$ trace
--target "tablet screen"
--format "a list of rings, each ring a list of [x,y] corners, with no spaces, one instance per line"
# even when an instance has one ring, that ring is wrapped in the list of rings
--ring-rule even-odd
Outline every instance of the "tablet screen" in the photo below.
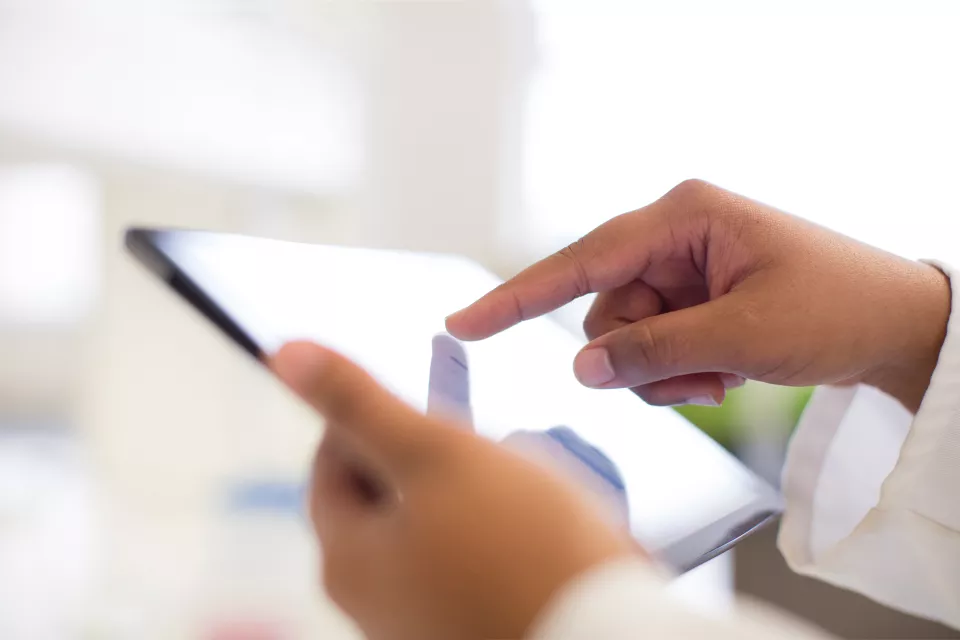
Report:
[[[443,329],[445,316],[475,300],[501,282],[478,264],[458,257],[303,244],[203,232],[148,232],[149,243],[228,317],[265,353],[272,353],[289,340],[310,339],[336,349],[363,365],[388,388],[419,409],[427,408],[432,340]],[[670,409],[647,406],[628,390],[590,390],[576,382],[571,365],[582,341],[547,317],[520,324],[487,340],[462,345],[469,363],[472,420],[478,433],[501,442],[519,433],[552,431],[590,445],[616,469],[624,489],[630,528],[647,550],[657,553],[751,505],[776,503],[775,492],[721,447]]]

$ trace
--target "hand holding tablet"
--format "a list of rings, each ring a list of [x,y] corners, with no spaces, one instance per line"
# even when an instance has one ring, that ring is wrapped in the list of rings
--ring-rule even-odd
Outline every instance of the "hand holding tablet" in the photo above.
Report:
[[[324,553],[323,575],[329,596],[373,638],[525,638],[531,625],[559,587],[596,566],[638,553],[625,529],[611,526],[592,500],[540,466],[444,419],[422,414],[386,391],[352,361],[312,343],[288,343],[268,362],[273,372],[326,420],[327,430],[316,458],[310,502],[312,521]]]

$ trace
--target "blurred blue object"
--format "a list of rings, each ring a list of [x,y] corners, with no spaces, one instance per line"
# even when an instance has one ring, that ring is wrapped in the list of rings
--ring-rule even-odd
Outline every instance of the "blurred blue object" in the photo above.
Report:
[[[266,480],[250,480],[240,482],[231,487],[228,492],[227,509],[232,512],[261,511],[302,515],[306,502],[306,486],[302,483],[294,483],[286,481]]]
[[[584,440],[568,427],[564,426],[558,426],[546,431],[548,435],[604,479],[620,493],[625,494],[626,488],[619,470],[610,458],[605,455],[602,451]]]

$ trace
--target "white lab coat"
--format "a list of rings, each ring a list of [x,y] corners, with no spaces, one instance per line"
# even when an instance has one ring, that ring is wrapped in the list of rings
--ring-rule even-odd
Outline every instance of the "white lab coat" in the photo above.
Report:
[[[960,313],[952,313],[937,367],[918,413],[914,417],[895,400],[872,387],[827,387],[818,389],[791,442],[784,472],[785,512],[779,534],[779,547],[793,570],[861,593],[891,607],[960,628]],[[817,637],[821,634],[759,605],[742,603],[732,615],[713,619],[690,611],[663,590],[663,579],[644,561],[627,559],[595,569],[564,588],[541,616],[531,636],[537,640],[631,639],[643,637],[732,639]],[[960,309],[960,271],[952,285],[953,309]],[[950,268],[933,262],[950,277]]]

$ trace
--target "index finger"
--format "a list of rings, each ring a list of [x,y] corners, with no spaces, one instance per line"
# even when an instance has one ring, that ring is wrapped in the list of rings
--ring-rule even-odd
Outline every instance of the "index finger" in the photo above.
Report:
[[[397,470],[404,461],[411,458],[425,431],[435,427],[434,421],[418,412],[385,389],[360,367],[339,354],[309,342],[294,342],[284,345],[270,361],[270,367],[278,377],[326,419],[328,428],[339,430],[355,439],[389,469]]]
[[[657,229],[648,207],[618,216],[606,222],[576,242],[529,267],[467,307],[446,318],[447,332],[462,340],[480,340],[500,332],[514,325],[550,312],[584,295],[614,288],[627,283],[643,272],[649,263],[650,249],[658,244]]]

